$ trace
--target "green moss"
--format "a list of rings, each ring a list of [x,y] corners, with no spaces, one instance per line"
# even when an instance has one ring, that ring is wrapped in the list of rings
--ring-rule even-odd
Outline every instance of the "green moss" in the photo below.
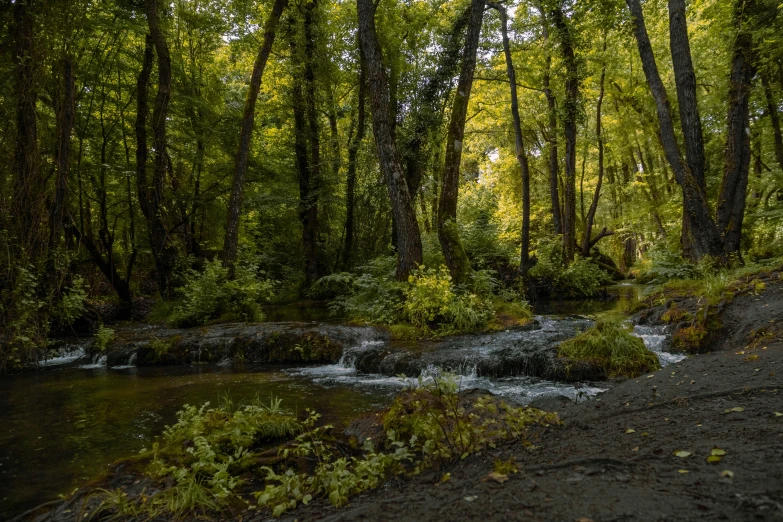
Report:
[[[392,338],[396,340],[415,340],[428,337],[432,334],[428,331],[424,331],[412,325],[400,324],[396,324],[388,326],[388,330]]]
[[[700,351],[703,341],[707,335],[707,330],[703,324],[697,323],[684,328],[679,329],[673,334],[672,343],[675,348],[681,351],[689,353],[694,353]]]
[[[664,323],[668,324],[673,323],[678,323],[684,321],[689,321],[692,319],[692,315],[686,310],[682,308],[678,307],[676,303],[672,303],[669,309],[661,315],[661,319]]]
[[[558,355],[568,361],[567,365],[582,363],[593,365],[601,369],[609,377],[621,376],[632,377],[660,369],[660,364],[656,355],[646,348],[642,340],[632,335],[629,329],[617,323],[598,321],[596,325],[574,338],[563,342],[558,348]]]

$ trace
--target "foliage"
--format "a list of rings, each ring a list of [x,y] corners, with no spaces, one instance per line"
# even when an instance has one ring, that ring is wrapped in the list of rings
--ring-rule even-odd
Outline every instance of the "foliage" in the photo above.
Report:
[[[115,331],[111,328],[107,327],[103,325],[100,325],[94,336],[93,347],[98,351],[102,352],[106,350],[114,342],[115,338]]]
[[[0,334],[0,370],[22,366],[31,359],[34,363],[42,353],[47,344],[46,337],[48,330],[46,319],[45,309],[47,302],[39,296],[39,282],[32,266],[23,267],[19,266],[13,280],[14,285],[10,292],[4,291],[0,310],[5,321],[5,331]]]
[[[689,263],[681,257],[679,253],[673,252],[664,247],[655,247],[650,250],[648,254],[636,269],[637,274],[636,279],[639,283],[661,284],[674,279],[686,279],[694,276],[697,272],[696,267]]]
[[[656,355],[647,349],[641,339],[632,335],[630,329],[618,323],[598,321],[594,326],[576,337],[563,342],[558,348],[558,355],[567,360],[567,364],[586,363],[601,368],[608,377],[635,377],[639,375],[660,369],[660,363]]]
[[[257,275],[254,265],[237,267],[234,279],[228,278],[229,270],[218,260],[206,262],[202,273],[190,269],[185,277],[185,284],[178,291],[182,298],[170,318],[171,322],[179,326],[196,326],[215,319],[221,319],[251,321],[259,321],[263,319],[261,303],[271,298],[275,283]]]
[[[539,280],[541,285],[550,289],[553,295],[563,297],[591,297],[596,295],[604,285],[611,282],[608,274],[589,258],[578,257],[571,263],[566,266],[563,255],[561,244],[557,241],[541,241],[536,252],[538,261],[529,274]]]

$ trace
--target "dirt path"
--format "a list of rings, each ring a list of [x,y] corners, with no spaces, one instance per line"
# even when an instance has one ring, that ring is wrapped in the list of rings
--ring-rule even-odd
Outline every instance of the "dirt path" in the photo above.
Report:
[[[695,356],[650,375],[621,383],[595,400],[559,408],[563,426],[541,430],[532,435],[537,447],[531,451],[518,444],[470,457],[449,470],[390,484],[380,490],[355,497],[350,506],[337,510],[322,504],[293,513],[297,520],[488,520],[596,521],[743,520],[783,520],[783,342],[779,333],[783,327],[783,285],[776,284],[759,296],[748,295],[736,298],[723,312],[724,333],[711,353]],[[502,484],[488,478],[494,459],[515,459],[519,471]],[[726,452],[716,464],[706,460],[716,448]],[[770,330],[778,334],[759,340],[758,332]],[[437,485],[444,472],[451,473],[451,480]],[[688,456],[675,456],[676,452],[689,452]]]

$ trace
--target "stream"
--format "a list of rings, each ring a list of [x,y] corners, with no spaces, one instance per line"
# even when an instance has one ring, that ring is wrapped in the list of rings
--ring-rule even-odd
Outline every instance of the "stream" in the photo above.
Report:
[[[398,391],[416,380],[397,377],[399,373],[432,377],[444,366],[455,372],[463,389],[484,388],[514,403],[526,404],[540,396],[561,395],[576,400],[602,392],[604,384],[554,382],[525,375],[525,365],[500,371],[499,366],[512,364],[516,355],[539,343],[556,343],[578,334],[593,322],[587,316],[621,313],[637,300],[643,286],[621,284],[609,288],[618,298],[610,301],[553,302],[534,307],[538,326],[534,329],[509,331],[461,338],[452,343],[401,343],[363,337],[346,346],[339,361],[333,364],[303,365],[257,364],[225,361],[219,364],[136,367],[134,354],[120,364],[108,365],[105,359],[87,360],[78,346],[47,363],[39,372],[1,377],[0,387],[0,520],[71,491],[106,470],[111,463],[149,446],[166,426],[176,421],[176,412],[185,404],[217,403],[227,396],[236,404],[255,398],[282,398],[284,406],[297,412],[309,407],[321,413],[323,421],[340,426],[356,415],[388,405]],[[665,352],[667,336],[662,328],[636,326],[635,332],[665,365],[682,360],[682,356]],[[323,313],[289,306],[272,314],[273,321],[323,321]]]

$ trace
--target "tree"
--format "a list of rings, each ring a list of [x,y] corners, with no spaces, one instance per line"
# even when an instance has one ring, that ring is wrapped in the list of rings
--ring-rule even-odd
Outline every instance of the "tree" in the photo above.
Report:
[[[239,217],[242,206],[244,185],[248,165],[250,146],[254,126],[256,105],[264,70],[274,42],[277,26],[283,11],[288,4],[288,0],[275,0],[272,11],[264,24],[264,39],[255,61],[243,113],[238,150],[236,154],[233,183],[229,204],[223,248],[223,263],[232,270],[237,254],[239,227]]]
[[[389,192],[397,237],[398,262],[397,267],[397,278],[403,280],[422,262],[422,249],[421,238],[412,198],[407,185],[393,138],[390,104],[389,82],[383,66],[383,61],[377,37],[374,18],[375,10],[372,0],[357,0],[357,6],[359,26],[359,37],[365,68],[368,78],[374,134],[379,162]]]
[[[683,198],[683,230],[687,232],[688,237],[682,247],[687,247],[686,254],[692,259],[697,260],[708,254],[717,258],[722,256],[722,242],[716,225],[710,214],[705,195],[698,177],[683,160],[676,137],[667,92],[661,80],[644,21],[644,17],[639,0],[626,0],[633,20],[633,29],[647,82],[655,101],[660,128],[660,137],[666,158],[682,190]],[[691,121],[689,125],[682,124],[695,132],[695,127]],[[682,41],[675,38],[675,42]]]
[[[446,145],[445,162],[438,211],[438,236],[448,268],[454,281],[458,284],[467,283],[472,270],[471,266],[460,240],[457,225],[457,204],[459,184],[459,173],[463,147],[466,117],[476,64],[476,57],[484,10],[484,0],[472,0],[470,16],[462,57],[461,69],[453,101]]]
[[[521,122],[519,112],[516,75],[512,59],[508,34],[506,9],[502,5],[495,3],[488,4],[499,12],[501,20],[501,29],[504,55],[505,59],[511,98],[511,109],[515,138],[515,155],[520,166],[522,183],[522,202],[523,206],[521,238],[520,261],[519,272],[523,278],[527,277],[530,266],[530,171],[521,128]]]
[[[561,6],[555,5],[552,9],[551,14],[552,22],[557,31],[560,42],[560,52],[565,68],[563,122],[565,142],[564,208],[562,224],[563,236],[563,246],[566,262],[573,262],[576,241],[576,155],[577,127],[580,109],[579,74],[579,67],[575,52],[574,35]]]

